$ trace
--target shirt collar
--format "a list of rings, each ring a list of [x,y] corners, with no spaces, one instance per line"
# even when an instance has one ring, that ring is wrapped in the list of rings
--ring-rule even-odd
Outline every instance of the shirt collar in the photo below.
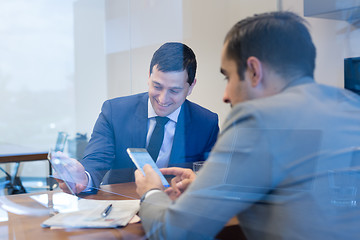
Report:
[[[169,119],[176,123],[177,123],[178,118],[182,105],[173,112],[167,116]],[[152,106],[150,99],[148,99],[148,117],[149,119],[154,117],[158,116]]]
[[[288,83],[283,87],[282,91],[287,89],[293,87],[304,84],[314,83],[315,82],[313,78],[311,77],[301,77],[303,78],[299,78],[292,81]]]

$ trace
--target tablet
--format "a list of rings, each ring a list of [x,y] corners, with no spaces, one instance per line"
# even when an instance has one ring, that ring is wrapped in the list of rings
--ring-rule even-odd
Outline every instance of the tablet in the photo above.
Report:
[[[155,171],[160,177],[163,185],[165,186],[163,187],[168,187],[170,186],[168,182],[165,178],[163,174],[162,174],[152,158],[149,154],[145,148],[128,148],[127,151],[131,159],[139,170],[145,175],[144,171],[143,170],[144,165],[149,164]]]
[[[51,150],[50,150],[48,155],[48,159],[56,173],[57,173],[57,177],[56,178],[63,180],[66,185],[71,193],[71,194],[76,195],[73,190],[75,187],[75,181],[72,176],[69,170],[67,165],[69,165],[70,164],[66,164],[67,160],[65,157],[57,156],[56,152]]]

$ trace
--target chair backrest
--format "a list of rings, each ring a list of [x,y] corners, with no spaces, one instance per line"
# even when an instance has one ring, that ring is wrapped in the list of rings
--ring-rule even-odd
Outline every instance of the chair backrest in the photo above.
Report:
[[[84,152],[86,147],[88,143],[87,134],[76,133],[76,137],[75,138],[71,138],[67,140],[68,145],[68,152],[69,156],[76,159],[80,161],[83,157]]]
[[[56,143],[54,150],[55,151],[59,151],[63,152],[65,147],[66,142],[68,137],[68,133],[64,132],[59,132],[58,135]]]

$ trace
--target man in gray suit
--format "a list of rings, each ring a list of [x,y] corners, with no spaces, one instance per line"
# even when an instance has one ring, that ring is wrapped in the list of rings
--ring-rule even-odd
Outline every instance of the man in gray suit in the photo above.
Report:
[[[232,105],[232,109],[224,125],[216,143],[207,161],[197,176],[189,169],[173,168],[163,169],[162,173],[177,175],[172,181],[172,187],[164,190],[158,177],[149,165],[144,167],[146,177],[138,171],[135,172],[137,191],[142,197],[140,216],[147,235],[150,239],[212,239],[221,230],[229,219],[236,215],[247,239],[357,239],[360,235],[360,229],[357,225],[360,220],[360,210],[357,197],[359,168],[355,146],[360,144],[360,96],[346,90],[315,83],[313,79],[316,51],[304,19],[291,12],[273,12],[256,15],[245,19],[234,25],[225,38],[221,62],[221,71],[228,81],[223,101]],[[166,193],[178,197],[174,202]]]

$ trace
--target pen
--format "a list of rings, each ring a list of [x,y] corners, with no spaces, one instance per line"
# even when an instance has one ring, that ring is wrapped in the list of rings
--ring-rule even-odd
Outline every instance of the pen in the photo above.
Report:
[[[110,206],[109,204],[101,214],[101,216],[105,218],[106,217],[108,216],[112,209],[112,204],[110,204]]]

